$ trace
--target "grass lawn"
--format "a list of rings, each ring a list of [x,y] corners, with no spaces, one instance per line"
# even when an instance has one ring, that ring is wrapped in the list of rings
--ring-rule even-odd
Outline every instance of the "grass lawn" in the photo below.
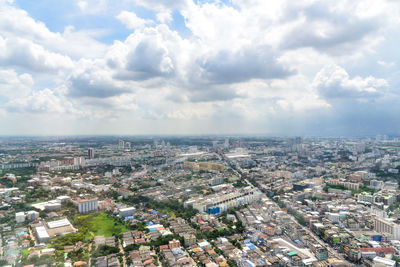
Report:
[[[22,255],[26,256],[29,255],[29,250],[27,249],[22,249],[21,251]]]
[[[77,216],[74,222],[74,226],[78,228],[81,231],[82,228],[87,228],[89,232],[93,234],[94,236],[101,235],[108,237],[112,236],[114,234],[118,234],[130,231],[125,226],[116,220],[111,216],[104,212],[100,212],[98,213],[93,213],[85,215]]]

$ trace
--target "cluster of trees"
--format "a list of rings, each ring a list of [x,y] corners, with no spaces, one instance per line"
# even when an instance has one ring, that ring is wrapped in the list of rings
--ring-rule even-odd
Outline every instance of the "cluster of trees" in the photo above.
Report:
[[[211,231],[207,232],[198,232],[195,236],[199,239],[215,239],[219,237],[229,236],[233,235],[237,233],[242,233],[245,231],[245,227],[243,226],[241,221],[238,221],[234,224],[235,228],[228,226],[227,228],[215,229]]]
[[[177,200],[170,200],[161,202],[159,201],[154,200],[144,196],[131,196],[125,201],[131,204],[143,204],[146,208],[153,209],[166,214],[171,213],[175,214],[176,217],[180,217],[184,219],[189,219],[194,216],[198,212],[192,208],[185,208],[183,204]]]
[[[368,186],[362,185],[361,185],[359,189],[360,190],[351,190],[349,191],[351,191],[353,195],[356,194],[358,194],[362,192],[368,192],[372,194],[373,194],[377,191],[373,188]],[[343,186],[344,185],[338,185],[328,184],[322,189],[327,193],[330,188],[334,189],[345,190],[350,190]]]
[[[120,252],[119,248],[117,247],[113,247],[105,245],[100,245],[97,249],[92,252],[92,258],[98,258],[96,257],[106,256],[112,254],[116,254]]]
[[[79,248],[79,249],[68,252],[67,256],[74,262],[79,261],[84,261],[88,262],[89,258],[88,255],[87,250],[83,249],[84,248]]]
[[[58,237],[51,240],[51,245],[58,250],[63,250],[64,248],[64,246],[73,245],[80,241],[85,242],[89,242],[87,233],[81,232],[77,232],[79,233],[72,233],[61,236]]]
[[[184,239],[178,235],[174,234],[173,235],[161,236],[159,237],[155,240],[153,240],[147,243],[140,244],[132,244],[125,247],[125,251],[128,252],[134,250],[138,250],[140,246],[144,245],[145,246],[151,246],[155,248],[157,248],[162,245],[166,245],[171,241],[175,239],[175,240],[179,240],[182,244],[184,240]]]
[[[45,265],[51,266],[54,262],[54,260],[53,256],[49,255],[41,255],[40,257],[36,255],[33,256],[24,258],[21,263],[22,266],[27,265],[32,265],[36,266]]]

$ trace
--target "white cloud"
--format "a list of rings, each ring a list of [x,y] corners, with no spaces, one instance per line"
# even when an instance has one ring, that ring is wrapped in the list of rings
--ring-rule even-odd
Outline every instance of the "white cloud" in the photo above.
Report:
[[[7,99],[12,99],[18,97],[24,97],[28,95],[34,85],[34,81],[31,75],[26,73],[20,75],[13,70],[0,70],[0,96],[1,96]]]
[[[5,105],[6,109],[11,112],[34,113],[44,113],[48,114],[57,113],[63,114],[71,112],[73,110],[71,104],[62,99],[54,94],[52,90],[48,89],[44,89],[39,91],[34,91],[29,95],[23,98],[15,98],[9,101]]]
[[[77,5],[81,10],[81,11],[85,11],[87,9],[88,5],[89,4],[85,1],[79,1],[78,0]]]
[[[291,124],[302,127],[304,120],[328,114],[346,109],[349,102],[357,102],[360,110],[364,108],[363,103],[386,102],[389,81],[394,92],[399,84],[396,60],[382,53],[389,38],[393,45],[397,42],[392,32],[400,24],[398,2],[366,0],[361,2],[341,0],[324,3],[306,0],[295,1],[233,0],[228,3],[222,1],[160,0],[131,0],[116,4],[107,0],[101,0],[98,7],[94,0],[77,0],[75,8],[81,16],[91,14],[84,19],[90,24],[91,19],[97,21],[106,16],[118,19],[126,28],[134,30],[129,36],[103,44],[96,40],[108,33],[122,36],[120,29],[81,29],[66,25],[62,32],[52,32],[50,26],[34,19],[26,12],[11,4],[0,5],[0,65],[8,70],[0,72],[0,94],[7,105],[7,111],[34,113],[76,114],[83,112],[86,119],[100,122],[104,119],[118,123],[140,120],[149,129],[156,129],[159,124],[171,130],[180,129],[190,130],[189,126],[204,132],[213,131],[212,126],[230,129],[239,122],[248,123],[249,129],[260,131],[269,128],[277,128],[286,123],[281,129],[291,129]],[[135,8],[132,3],[151,10],[152,19],[132,12]],[[183,21],[173,21],[177,12],[183,16]],[[172,120],[175,126],[167,126]],[[22,70],[30,74],[19,74]]]
[[[134,30],[141,29],[145,27],[154,23],[152,20],[148,20],[144,19],[138,17],[135,13],[126,11],[122,11],[117,17],[117,19],[121,21],[128,29],[132,29]]]
[[[36,44],[45,47],[46,50],[57,53],[66,54],[72,57],[78,58],[83,57],[97,57],[102,55],[107,47],[93,38],[103,33],[101,31],[85,30],[80,30],[76,31],[70,26],[66,25],[64,32],[60,33],[50,31],[45,24],[30,17],[28,13],[25,11],[9,5],[0,5],[0,31],[3,38],[8,38],[12,39],[19,38]]]
[[[331,65],[323,68],[315,77],[313,82],[313,86],[323,97],[328,99],[347,98],[364,98],[375,97],[384,94],[384,89],[388,87],[388,82],[384,79],[379,79],[371,76],[364,78],[357,76],[351,79],[346,70],[336,65]]]
[[[167,10],[163,10],[163,11],[157,13],[156,16],[157,20],[162,23],[169,23],[173,21],[173,17],[172,16],[171,11]]]
[[[37,72],[45,71],[50,71],[57,72],[61,70],[69,69],[73,69],[73,61],[69,57],[48,51],[41,46],[33,43],[31,41],[19,38],[11,39],[5,38],[4,40],[0,35],[0,65],[18,67]]]

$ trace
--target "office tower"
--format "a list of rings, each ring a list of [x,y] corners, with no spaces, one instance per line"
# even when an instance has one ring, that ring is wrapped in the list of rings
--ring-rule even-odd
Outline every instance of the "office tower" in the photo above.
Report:
[[[123,150],[125,146],[125,142],[123,140],[119,140],[118,147],[119,150]]]
[[[225,138],[224,147],[225,148],[229,148],[229,138]]]
[[[131,143],[129,142],[125,142],[125,149],[129,149],[130,151],[131,147]]]
[[[93,148],[89,148],[88,151],[88,157],[89,159],[93,159],[94,157],[94,149]]]

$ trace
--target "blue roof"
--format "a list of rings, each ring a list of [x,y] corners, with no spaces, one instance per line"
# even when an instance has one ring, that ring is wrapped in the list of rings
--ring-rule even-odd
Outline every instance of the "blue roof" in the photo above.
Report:
[[[260,258],[257,260],[263,264],[265,264],[265,262]]]
[[[249,244],[246,246],[252,250],[257,248],[252,244]]]
[[[155,224],[151,221],[149,221],[145,223],[147,224],[145,225],[150,226]]]
[[[167,215],[162,215],[161,217],[165,218],[169,216]]]
[[[134,216],[128,216],[124,218],[124,222],[125,221],[129,220],[134,219]]]

